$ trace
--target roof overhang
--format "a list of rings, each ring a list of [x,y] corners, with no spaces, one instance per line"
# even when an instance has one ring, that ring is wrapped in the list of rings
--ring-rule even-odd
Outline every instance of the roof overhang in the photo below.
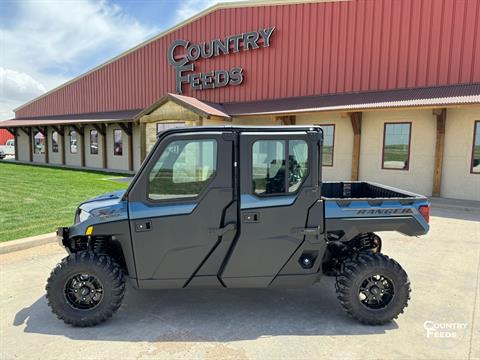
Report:
[[[404,89],[326,95],[289,98],[265,101],[223,104],[224,109],[231,117],[257,116],[280,115],[289,115],[301,113],[326,112],[338,111],[351,112],[373,110],[403,108],[421,108],[446,107],[460,105],[471,105],[480,104],[480,83],[475,84],[453,85],[437,87]]]
[[[45,117],[25,118],[13,119],[0,122],[0,128],[13,128],[39,126],[55,126],[87,124],[108,123],[133,122],[135,117],[141,110],[137,109],[138,110],[133,110],[104,113],[99,113],[81,114],[58,116]]]
[[[154,113],[164,105],[171,102],[188,111],[189,114],[207,119],[215,118],[229,121],[233,117],[274,116],[321,112],[333,112],[337,111],[348,112],[365,111],[385,109],[430,108],[475,105],[480,105],[480,83],[433,87],[376,91],[288,98],[263,101],[219,104],[207,102],[191,97],[169,93],[143,110],[136,109],[132,110],[107,113],[69,115],[53,117],[8,120],[0,123],[0,128],[11,128],[27,126],[35,126],[127,122],[140,122],[140,119]]]

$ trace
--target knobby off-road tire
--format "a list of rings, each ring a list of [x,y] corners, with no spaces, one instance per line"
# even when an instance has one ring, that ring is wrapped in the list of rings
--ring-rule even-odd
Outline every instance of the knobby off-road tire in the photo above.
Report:
[[[365,324],[372,325],[381,325],[397,318],[407,306],[410,298],[410,283],[407,274],[397,262],[384,254],[365,252],[354,255],[343,262],[340,273],[336,279],[337,296],[342,306],[350,316]]]
[[[46,285],[46,299],[54,314],[65,323],[80,327],[94,326],[110,318],[120,306],[125,292],[125,281],[122,269],[113,259],[106,255],[83,251],[64,258],[52,271]]]

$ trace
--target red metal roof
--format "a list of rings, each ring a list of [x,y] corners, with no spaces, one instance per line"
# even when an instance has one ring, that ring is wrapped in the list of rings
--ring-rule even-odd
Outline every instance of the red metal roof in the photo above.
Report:
[[[205,90],[193,90],[186,85],[184,95],[215,103],[230,103],[272,100],[285,98],[434,86],[480,82],[480,2],[476,0],[354,0],[299,3],[271,3],[259,6],[250,4],[234,5],[223,5],[133,50],[18,109],[15,116],[24,117],[103,112],[144,108],[167,93],[175,91],[175,72],[166,59],[167,48],[174,40],[184,39],[196,44],[215,39],[272,26],[277,27],[271,38],[271,47],[239,52],[195,61],[195,72],[203,73],[214,70],[227,70],[239,66],[244,69],[244,81],[242,85]]]

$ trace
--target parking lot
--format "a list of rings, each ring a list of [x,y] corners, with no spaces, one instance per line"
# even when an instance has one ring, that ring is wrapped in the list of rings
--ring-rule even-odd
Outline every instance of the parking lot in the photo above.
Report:
[[[129,288],[122,308],[110,321],[94,328],[73,328],[56,319],[47,306],[44,295],[44,285],[51,269],[66,253],[54,243],[0,256],[0,286],[2,290],[0,322],[1,359],[26,358],[71,358],[180,359],[191,358],[214,359],[306,359],[323,358],[376,359],[380,358],[463,359],[480,359],[479,308],[480,210],[465,211],[458,207],[435,208],[432,213],[430,234],[421,238],[409,238],[396,233],[380,234],[385,242],[383,252],[394,258],[406,269],[412,284],[412,298],[406,312],[396,321],[384,326],[374,327],[362,325],[347,317],[336,300],[333,278],[323,278],[319,284],[311,288],[290,290],[215,290],[137,291]]]

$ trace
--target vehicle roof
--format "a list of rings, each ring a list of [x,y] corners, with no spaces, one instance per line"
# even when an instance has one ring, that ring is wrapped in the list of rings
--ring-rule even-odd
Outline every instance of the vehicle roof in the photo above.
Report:
[[[308,131],[313,131],[322,132],[321,126],[315,125],[296,125],[286,126],[282,125],[274,126],[248,126],[226,125],[220,126],[202,126],[186,127],[172,128],[162,131],[157,134],[157,137],[168,133],[193,132],[205,132],[220,131],[243,132],[285,132]]]

